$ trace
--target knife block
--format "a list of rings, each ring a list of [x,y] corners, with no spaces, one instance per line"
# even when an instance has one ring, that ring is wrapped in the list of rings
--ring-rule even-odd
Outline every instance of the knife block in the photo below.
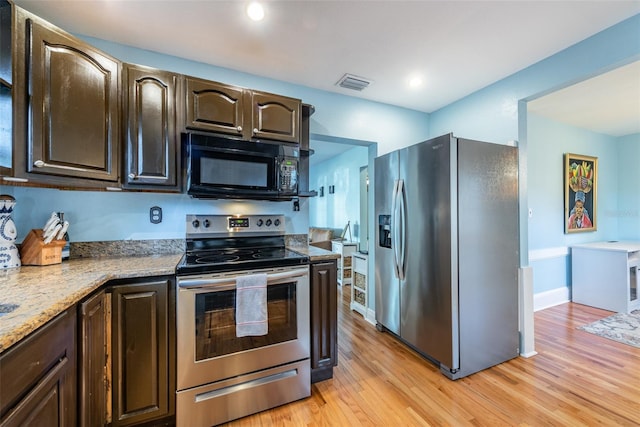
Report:
[[[32,229],[25,238],[20,249],[20,253],[22,265],[36,265],[40,266],[58,264],[62,263],[62,249],[66,243],[65,239],[57,240],[53,240],[46,245],[44,242],[42,229]]]

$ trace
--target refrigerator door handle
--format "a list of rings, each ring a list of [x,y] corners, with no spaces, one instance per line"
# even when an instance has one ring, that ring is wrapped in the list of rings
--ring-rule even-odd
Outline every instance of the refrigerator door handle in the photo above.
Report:
[[[404,180],[400,179],[398,183],[398,214],[397,216],[399,225],[398,226],[398,235],[396,247],[399,255],[397,264],[398,274],[398,278],[401,280],[405,280],[406,274],[405,259],[406,261],[406,195],[404,183]]]
[[[398,222],[399,218],[398,211],[398,200],[399,194],[398,192],[399,188],[400,180],[394,180],[394,186],[392,196],[391,226],[392,239],[391,240],[391,245],[393,256],[393,260],[394,276],[399,279],[400,275],[398,259],[399,261],[399,255],[398,251],[400,242],[398,230],[399,226]]]

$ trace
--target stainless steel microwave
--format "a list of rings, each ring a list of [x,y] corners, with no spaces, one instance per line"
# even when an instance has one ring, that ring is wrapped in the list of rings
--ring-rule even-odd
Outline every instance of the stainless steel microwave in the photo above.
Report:
[[[184,169],[187,194],[199,198],[220,198],[275,200],[290,200],[298,195],[298,182],[299,148],[295,146],[279,143],[250,142],[216,137],[197,133],[182,134]]]

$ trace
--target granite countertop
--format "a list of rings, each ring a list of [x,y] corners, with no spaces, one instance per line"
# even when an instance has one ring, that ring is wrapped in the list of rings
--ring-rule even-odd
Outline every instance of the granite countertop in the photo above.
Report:
[[[10,269],[0,270],[0,305],[18,305],[16,309],[6,314],[0,314],[0,353],[43,325],[60,313],[77,303],[109,280],[174,274],[176,266],[183,254],[149,256],[76,259],[49,266],[26,266]]]
[[[340,258],[342,256],[338,253],[335,253],[318,247],[307,245],[293,245],[288,247],[289,249],[307,256],[309,256],[311,262],[314,262],[328,260],[335,260]]]
[[[70,307],[76,304],[105,283],[110,280],[175,274],[175,268],[182,257],[182,253],[172,254],[141,256],[82,258],[69,260],[62,263],[49,266],[24,266],[19,268],[0,270],[0,306],[18,306],[12,311],[5,314],[0,313],[0,353],[4,351]],[[341,255],[317,247],[304,245],[295,245],[288,248],[310,257],[311,262],[339,259]]]

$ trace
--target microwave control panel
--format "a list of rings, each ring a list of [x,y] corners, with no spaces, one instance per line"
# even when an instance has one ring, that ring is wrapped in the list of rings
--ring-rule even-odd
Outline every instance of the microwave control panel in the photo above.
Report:
[[[297,187],[297,174],[298,164],[297,159],[285,157],[280,163],[279,184],[279,191],[294,191]]]

